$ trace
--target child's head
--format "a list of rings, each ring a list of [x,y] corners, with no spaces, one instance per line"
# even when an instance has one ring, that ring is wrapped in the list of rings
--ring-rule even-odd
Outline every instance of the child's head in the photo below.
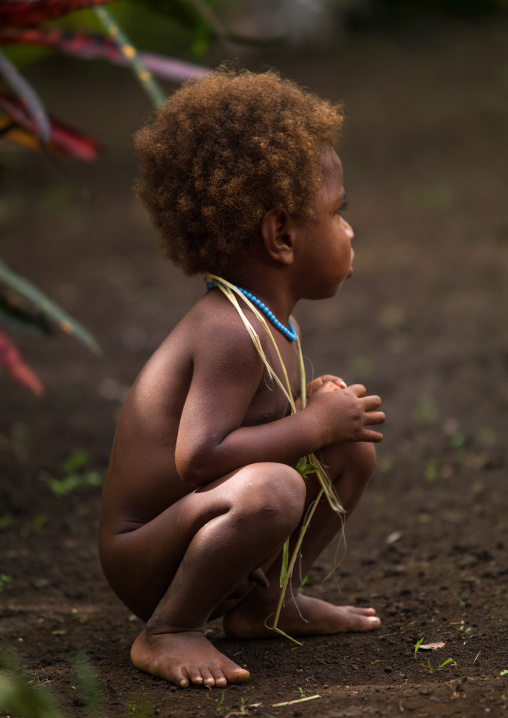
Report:
[[[197,81],[185,84],[166,101],[153,123],[136,134],[136,148],[143,173],[137,190],[159,232],[164,253],[187,273],[221,272],[236,261],[247,247],[258,236],[262,217],[271,208],[282,208],[292,215],[310,218],[323,177],[321,159],[323,146],[332,146],[343,122],[342,107],[324,101],[271,71],[259,74],[222,68]]]

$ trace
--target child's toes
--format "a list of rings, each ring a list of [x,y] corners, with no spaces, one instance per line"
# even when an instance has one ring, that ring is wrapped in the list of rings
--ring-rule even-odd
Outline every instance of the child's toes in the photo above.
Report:
[[[355,621],[357,627],[352,630],[361,631],[366,631],[373,630],[379,627],[381,623],[380,619],[375,616],[363,616],[357,615]]]
[[[209,669],[214,678],[214,682],[217,687],[223,687],[227,684],[227,680],[222,671],[216,664],[210,664]]]
[[[237,666],[235,666],[233,670],[228,674],[228,679],[230,683],[241,683],[247,681],[250,676],[250,672]]]
[[[205,664],[198,665],[198,669],[201,675],[202,679],[203,685],[211,687],[215,685],[216,681],[209,669]]]
[[[184,688],[188,687],[190,680],[183,672],[179,671],[171,675],[168,676],[169,680],[179,687]]]
[[[355,607],[351,610],[356,613],[360,615],[373,616],[375,613],[375,609],[371,607],[365,608]]]
[[[196,685],[203,685],[203,678],[200,669],[195,665],[191,665],[186,668],[185,672],[189,677],[191,682]]]

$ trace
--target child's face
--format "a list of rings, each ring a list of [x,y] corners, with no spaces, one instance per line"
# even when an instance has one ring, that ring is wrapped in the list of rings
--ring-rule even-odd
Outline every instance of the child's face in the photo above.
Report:
[[[338,292],[344,280],[353,274],[352,263],[354,255],[351,244],[354,234],[351,227],[341,214],[346,206],[341,162],[336,154],[330,147],[323,152],[322,161],[324,180],[317,197],[314,218],[301,223],[303,241],[301,245],[300,255],[302,262],[300,266],[304,269],[303,283],[306,288],[306,298],[313,299],[332,297]]]

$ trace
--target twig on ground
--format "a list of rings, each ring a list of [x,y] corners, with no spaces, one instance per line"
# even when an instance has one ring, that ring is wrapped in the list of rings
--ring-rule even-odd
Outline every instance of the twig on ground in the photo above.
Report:
[[[320,698],[322,697],[318,694],[311,696],[284,702],[279,703],[275,704],[272,704],[272,707],[278,707],[287,706],[309,701]]]

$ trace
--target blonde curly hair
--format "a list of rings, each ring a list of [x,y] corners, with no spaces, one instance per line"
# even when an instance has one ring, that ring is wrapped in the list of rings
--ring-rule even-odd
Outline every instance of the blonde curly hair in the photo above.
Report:
[[[262,217],[271,208],[283,208],[293,216],[311,217],[317,193],[322,182],[321,156],[323,145],[333,145],[344,121],[343,106],[325,101],[272,71],[257,73],[223,67],[199,80],[186,83],[165,102],[152,123],[139,131],[135,137],[135,147],[139,158],[142,175],[136,189],[159,233],[162,252],[188,274],[223,271],[233,264],[250,243],[258,236]]]

